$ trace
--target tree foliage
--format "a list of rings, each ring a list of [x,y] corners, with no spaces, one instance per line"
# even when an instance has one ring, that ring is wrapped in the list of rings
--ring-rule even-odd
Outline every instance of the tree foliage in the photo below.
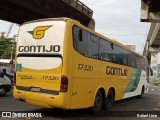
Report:
[[[16,43],[13,43],[13,38],[6,38],[2,37],[1,39],[0,37],[0,59],[11,59],[12,45],[13,44],[13,53],[12,54],[14,60],[15,54],[15,49],[16,51],[15,44]]]

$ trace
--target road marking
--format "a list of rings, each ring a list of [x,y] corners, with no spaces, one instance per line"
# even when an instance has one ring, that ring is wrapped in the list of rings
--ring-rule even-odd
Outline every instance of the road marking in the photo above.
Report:
[[[154,91],[154,89],[150,89],[153,91]]]

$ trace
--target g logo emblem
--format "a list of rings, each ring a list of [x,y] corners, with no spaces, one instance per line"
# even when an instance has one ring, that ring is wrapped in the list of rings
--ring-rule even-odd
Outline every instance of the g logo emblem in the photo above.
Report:
[[[45,33],[46,30],[52,26],[39,26],[37,27],[32,31],[27,31],[31,34],[32,34],[34,39],[40,39],[44,37]]]

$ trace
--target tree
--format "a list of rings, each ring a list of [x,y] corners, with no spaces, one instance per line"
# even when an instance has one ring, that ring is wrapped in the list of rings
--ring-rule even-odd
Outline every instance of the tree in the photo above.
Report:
[[[15,43],[12,42],[14,42],[13,39],[14,38],[6,38],[2,37],[1,39],[0,37],[0,59],[11,59],[12,46],[13,44],[13,52],[12,56],[13,54],[13,60],[15,56],[16,47],[15,49]]]

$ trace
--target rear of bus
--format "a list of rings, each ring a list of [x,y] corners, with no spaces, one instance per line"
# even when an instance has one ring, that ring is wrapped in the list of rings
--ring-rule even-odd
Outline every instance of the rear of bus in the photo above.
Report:
[[[68,108],[68,104],[69,98],[66,93],[68,92],[68,79],[66,75],[62,74],[63,62],[64,47],[64,43],[66,24],[66,19],[45,19],[47,20],[42,20],[25,23],[20,27],[17,45],[16,62],[15,84],[14,91],[14,98],[21,101],[25,102],[29,104],[43,107],[48,108],[56,107],[59,108],[64,108],[64,109]]]

